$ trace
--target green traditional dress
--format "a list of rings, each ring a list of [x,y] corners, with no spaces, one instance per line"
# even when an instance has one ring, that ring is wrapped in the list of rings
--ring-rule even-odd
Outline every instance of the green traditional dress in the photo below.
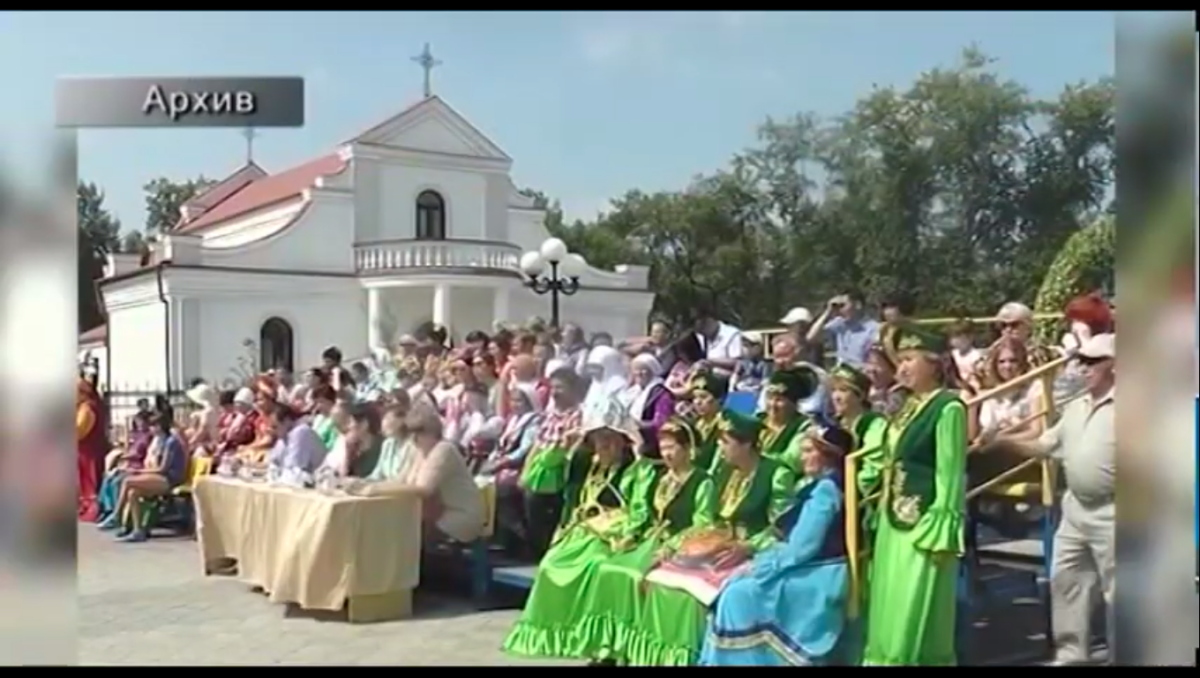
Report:
[[[563,520],[553,545],[541,560],[535,582],[521,616],[504,643],[504,651],[520,656],[582,659],[589,657],[597,650],[602,639],[592,638],[583,603],[594,584],[598,564],[613,554],[613,545],[630,537],[638,526],[644,526],[648,519],[650,486],[656,475],[651,464],[628,457],[618,464],[603,466],[587,451],[579,449],[571,456],[566,475]]]
[[[782,462],[790,468],[797,468],[794,462],[799,459],[799,445],[804,436],[800,435],[811,425],[811,421],[807,416],[797,413],[782,427],[772,427],[767,421],[765,415],[760,416],[762,425],[759,435],[758,448],[764,457],[770,459]]]
[[[755,553],[777,541],[772,521],[788,509],[794,497],[795,475],[789,468],[777,461],[763,457],[751,474],[744,474],[728,464],[721,464],[714,482],[720,498],[716,526],[728,529]],[[656,585],[650,585],[637,616],[639,626],[623,653],[625,660],[634,665],[683,666],[696,664],[703,640],[708,609],[687,592]]]
[[[885,450],[888,420],[881,414],[869,410],[863,412],[852,420],[839,422],[840,425],[854,435],[855,447],[852,452],[867,451],[863,457],[857,477],[858,489],[861,495],[868,496],[876,491],[881,478],[886,454]]]
[[[887,450],[883,463],[882,519],[877,522],[869,585],[869,607],[864,665],[905,666],[955,666],[956,585],[959,555],[963,554],[967,439],[966,408],[956,395],[943,389],[925,395],[911,397],[887,431]]]
[[[641,626],[641,589],[645,575],[663,551],[677,548],[680,540],[689,528],[713,526],[716,512],[716,495],[714,483],[708,475],[699,469],[693,469],[681,478],[668,472],[662,473],[655,481],[651,513],[647,522],[638,532],[638,544],[631,549],[616,553],[599,565],[595,583],[588,591],[584,606],[588,613],[583,622],[589,627],[581,630],[596,648],[594,658],[622,660],[629,655],[638,656],[641,652],[638,646],[638,630]]]
[[[719,427],[720,417],[719,413],[711,417],[705,418],[696,417],[694,424],[699,439],[693,453],[693,467],[708,472],[714,471],[720,460],[719,448],[720,434]]]

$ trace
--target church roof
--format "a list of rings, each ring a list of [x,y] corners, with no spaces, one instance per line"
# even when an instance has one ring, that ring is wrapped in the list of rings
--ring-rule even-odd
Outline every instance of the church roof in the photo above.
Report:
[[[340,173],[347,163],[336,152],[315,159],[277,174],[267,175],[244,183],[217,202],[196,219],[181,224],[176,231],[183,233],[190,233],[267,206],[298,197],[306,190],[312,187],[319,178]]]
[[[258,209],[299,197],[306,190],[312,187],[319,178],[337,174],[345,169],[346,161],[336,152],[315,159],[277,174],[268,174],[254,163],[248,163],[225,179],[184,205],[184,215],[173,231],[184,234],[193,233]],[[359,134],[346,143],[364,142],[371,143],[388,131],[403,127],[429,112],[439,113],[447,120],[458,126],[476,149],[493,157],[509,161],[508,155],[437,95],[417,101],[380,123]]]

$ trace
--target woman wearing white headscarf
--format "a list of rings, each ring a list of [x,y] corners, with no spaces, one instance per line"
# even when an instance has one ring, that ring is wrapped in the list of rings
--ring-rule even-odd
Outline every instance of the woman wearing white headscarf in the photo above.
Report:
[[[186,392],[186,397],[200,408],[191,414],[185,436],[188,451],[193,454],[212,455],[215,451],[220,438],[218,425],[220,417],[218,392],[207,383],[199,383]]]
[[[608,408],[612,399],[622,399],[628,386],[624,359],[617,349],[606,346],[597,346],[588,353],[584,367],[585,372],[591,381],[583,406],[583,418],[602,416]],[[628,405],[628,399],[622,403]]]
[[[630,369],[633,382],[628,391],[630,397],[629,413],[638,423],[642,437],[646,440],[655,440],[660,427],[671,417],[675,410],[675,398],[666,386],[663,377],[663,369],[659,360],[649,353],[642,353],[632,359]]]

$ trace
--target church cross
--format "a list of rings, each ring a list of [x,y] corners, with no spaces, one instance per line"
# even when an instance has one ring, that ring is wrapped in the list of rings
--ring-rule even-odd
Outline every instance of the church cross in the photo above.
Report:
[[[248,127],[242,131],[242,135],[246,140],[246,161],[248,165],[253,162],[254,146],[254,141],[259,135],[254,129]]]
[[[431,77],[432,70],[443,63],[432,55],[429,43],[425,43],[422,53],[410,59],[424,69],[424,97],[428,98],[432,97]]]

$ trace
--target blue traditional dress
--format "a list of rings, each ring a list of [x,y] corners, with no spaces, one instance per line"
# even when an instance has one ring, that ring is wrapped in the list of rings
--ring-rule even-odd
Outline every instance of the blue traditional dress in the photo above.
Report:
[[[702,666],[804,666],[832,663],[845,625],[849,580],[844,538],[843,492],[838,475],[832,473],[801,488],[795,505],[776,521],[781,532],[788,535],[786,540],[761,551],[753,560],[749,570],[728,581],[717,600],[700,659]]]

